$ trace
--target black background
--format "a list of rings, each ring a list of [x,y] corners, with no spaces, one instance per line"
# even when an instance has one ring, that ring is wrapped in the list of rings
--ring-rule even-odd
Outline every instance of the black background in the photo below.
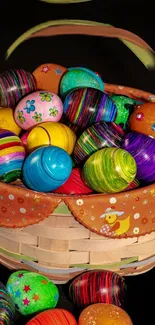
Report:
[[[0,7],[0,73],[8,68],[24,68],[32,71],[39,65],[43,63],[58,63],[67,67],[82,65],[99,72],[105,82],[127,85],[155,93],[155,76],[153,72],[148,71],[129,49],[118,40],[105,38],[82,36],[61,36],[50,38],[42,38],[29,40],[19,46],[7,61],[5,61],[5,54],[7,49],[19,36],[30,28],[45,21],[59,19],[79,19],[92,20],[110,24],[116,27],[123,28],[133,32],[143,38],[155,51],[155,23],[153,6],[150,1],[126,0],[122,1],[116,0],[95,0],[87,3],[68,5],[53,5],[44,3],[36,0],[6,1],[1,0]],[[126,309],[133,321],[134,325],[143,325],[154,324],[154,315],[155,269],[142,275],[136,276],[126,277],[128,288],[127,294]],[[68,287],[64,286],[59,288],[61,297],[58,306],[68,309],[76,315],[78,314],[74,307],[68,300],[65,293]],[[4,284],[7,281],[10,271],[0,266],[0,279]],[[25,325],[28,319],[19,316],[15,324]],[[150,297],[153,292],[153,298]]]

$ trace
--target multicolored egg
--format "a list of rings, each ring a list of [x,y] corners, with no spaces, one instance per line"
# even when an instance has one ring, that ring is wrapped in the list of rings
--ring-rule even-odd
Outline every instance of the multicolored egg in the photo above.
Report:
[[[116,116],[115,123],[119,125],[124,129],[126,129],[128,121],[130,115],[134,109],[135,105],[135,101],[131,98],[124,96],[116,95],[112,95],[111,98],[114,102],[117,108],[117,112]]]
[[[124,150],[119,148],[115,148],[111,147],[112,148],[106,148],[99,150],[90,156],[83,166],[83,177],[86,184],[88,186],[97,192],[108,193],[115,193],[123,191],[135,178],[137,170],[135,159],[131,155],[131,154]]]
[[[36,90],[36,85],[35,80],[32,74],[29,72],[25,70],[21,69],[10,69],[0,74],[0,95],[1,93],[0,100],[0,106],[2,107],[6,107],[15,108],[15,107],[19,101],[20,100],[26,95]]]
[[[130,117],[129,124],[131,130],[151,136],[155,138],[155,103],[145,103],[142,105],[138,105]]]
[[[82,307],[82,308],[95,303],[105,303],[112,304],[116,305],[120,307],[124,305],[125,295],[125,282],[124,278],[114,272],[101,270],[97,271],[89,271],[82,274],[76,277],[71,284],[69,288],[69,293],[70,297],[74,304],[78,307]]]
[[[13,181],[20,177],[23,164],[25,157],[25,150],[23,145],[19,137],[11,131],[7,130],[0,129],[0,181],[8,183]]]
[[[41,192],[50,192],[61,186],[62,184],[66,182],[70,175],[72,170],[72,161],[70,157],[67,152],[60,148],[55,146],[44,146],[32,152],[26,159],[23,166],[23,179],[26,186],[31,189]]]
[[[67,126],[64,124],[57,122],[47,122],[40,124],[33,128],[30,132],[27,138],[27,150],[30,152],[42,146],[49,145],[53,145],[61,148],[65,150],[69,155],[73,152],[76,140],[76,136],[74,132]]]
[[[70,176],[66,182],[60,187],[54,191],[55,193],[64,194],[88,194],[93,192],[92,189],[91,189],[85,185],[81,177],[81,172],[80,168],[73,168]]]
[[[140,186],[140,182],[135,178],[132,183],[128,185],[128,187],[124,190],[126,191],[135,189],[139,187]]]
[[[30,320],[26,325],[64,325],[77,325],[77,323],[74,317],[69,311],[62,309],[55,309],[53,310],[48,310],[40,313]]]
[[[85,87],[89,87],[103,91],[104,89],[104,84],[102,80],[97,74],[90,70],[85,68],[78,67],[76,68],[70,68],[69,71],[64,74],[61,80],[60,85],[60,95],[63,97],[65,97],[68,93],[77,88]]]
[[[15,110],[14,116],[16,122],[22,129],[27,130],[42,122],[54,121],[56,122],[60,120],[63,113],[63,105],[61,99],[55,94],[50,92],[44,91],[38,91],[31,94],[30,94],[22,99],[18,104]]]
[[[84,309],[80,315],[78,323],[78,325],[93,325],[91,324],[100,325],[133,325],[133,324],[130,317],[129,316],[124,310],[119,307],[112,304],[108,304],[98,303],[99,304],[94,304]]]
[[[14,303],[12,299],[7,292],[7,291],[4,285],[0,282],[0,324],[3,325],[11,325],[13,322],[15,315],[15,307]]]
[[[155,139],[149,136],[136,132],[129,132],[125,137],[123,143],[122,148],[130,153],[134,158],[136,162],[137,166],[137,171],[136,178],[140,181],[146,184],[153,183],[155,180]]]
[[[81,128],[85,128],[97,122],[102,121],[109,122],[113,122],[116,116],[117,109],[114,103],[107,94],[99,90],[91,88],[80,88],[75,90],[74,90],[67,95],[64,101],[64,112],[71,123],[79,125]]]
[[[37,273],[26,271],[17,271],[12,274],[9,278],[7,284],[7,290],[10,295],[13,299],[17,309],[20,314],[24,315],[28,315],[45,310],[53,308],[56,306],[59,298],[59,293],[58,289],[54,283],[44,276]]]
[[[38,67],[34,70],[33,75],[35,78],[36,83],[37,87],[38,90],[42,90],[51,92],[55,94],[58,94],[59,92],[59,87],[60,81],[63,75],[67,70],[66,68],[60,65],[52,63],[48,63],[50,64],[43,64]]]
[[[77,140],[74,151],[74,160],[76,164],[81,164],[85,162],[88,157],[98,150],[105,147],[121,147],[123,136],[124,138],[124,133],[122,129],[120,127],[113,123],[107,123],[102,121],[95,124],[86,129]]]
[[[12,108],[1,108],[0,106],[0,129],[6,129],[10,131],[11,131],[17,135],[19,135],[21,131],[21,129],[17,124],[14,119],[14,113]]]

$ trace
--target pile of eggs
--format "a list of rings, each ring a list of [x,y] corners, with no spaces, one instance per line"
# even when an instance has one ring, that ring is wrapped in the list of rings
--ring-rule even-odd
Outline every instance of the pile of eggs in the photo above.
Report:
[[[32,73],[22,70],[13,69],[3,72],[0,77],[0,181],[10,183],[18,179],[22,181],[27,188],[40,192],[52,192],[61,194],[116,193],[152,183],[155,179],[155,104],[139,102],[126,96],[110,94],[104,91],[104,83],[99,75],[88,68],[80,67],[65,68],[55,64],[45,64],[40,66]]]

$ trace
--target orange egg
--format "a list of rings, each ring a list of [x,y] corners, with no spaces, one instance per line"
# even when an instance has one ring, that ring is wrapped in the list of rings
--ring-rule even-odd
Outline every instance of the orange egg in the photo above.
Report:
[[[145,103],[142,105],[138,105],[132,114],[131,114],[129,122],[130,129],[133,131],[137,131],[137,132],[145,134],[150,136],[155,137],[155,103]]]
[[[38,90],[42,90],[52,92],[56,94],[58,94],[59,90],[59,84],[62,76],[67,70],[66,68],[60,65],[56,64],[52,64],[48,63],[50,64],[43,64],[38,67],[34,70],[33,75],[35,78]]]
[[[130,318],[126,312],[122,309],[121,308],[111,304],[107,304],[99,303],[98,304],[94,304],[89,306],[82,311],[79,318],[78,325],[94,325],[92,324],[99,325],[133,325],[133,324]]]
[[[77,325],[77,323],[74,317],[71,313],[66,310],[62,309],[51,309],[53,310],[48,310],[40,313],[38,314],[27,323],[26,325]]]

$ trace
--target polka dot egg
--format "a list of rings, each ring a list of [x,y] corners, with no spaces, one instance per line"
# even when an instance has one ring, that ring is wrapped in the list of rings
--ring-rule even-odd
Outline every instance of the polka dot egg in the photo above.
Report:
[[[63,112],[63,105],[61,99],[55,94],[51,92],[43,91],[38,91],[31,94],[30,94],[22,99],[16,107],[14,116],[16,122],[22,129],[27,130],[42,122],[52,121],[56,122],[60,120]]]

